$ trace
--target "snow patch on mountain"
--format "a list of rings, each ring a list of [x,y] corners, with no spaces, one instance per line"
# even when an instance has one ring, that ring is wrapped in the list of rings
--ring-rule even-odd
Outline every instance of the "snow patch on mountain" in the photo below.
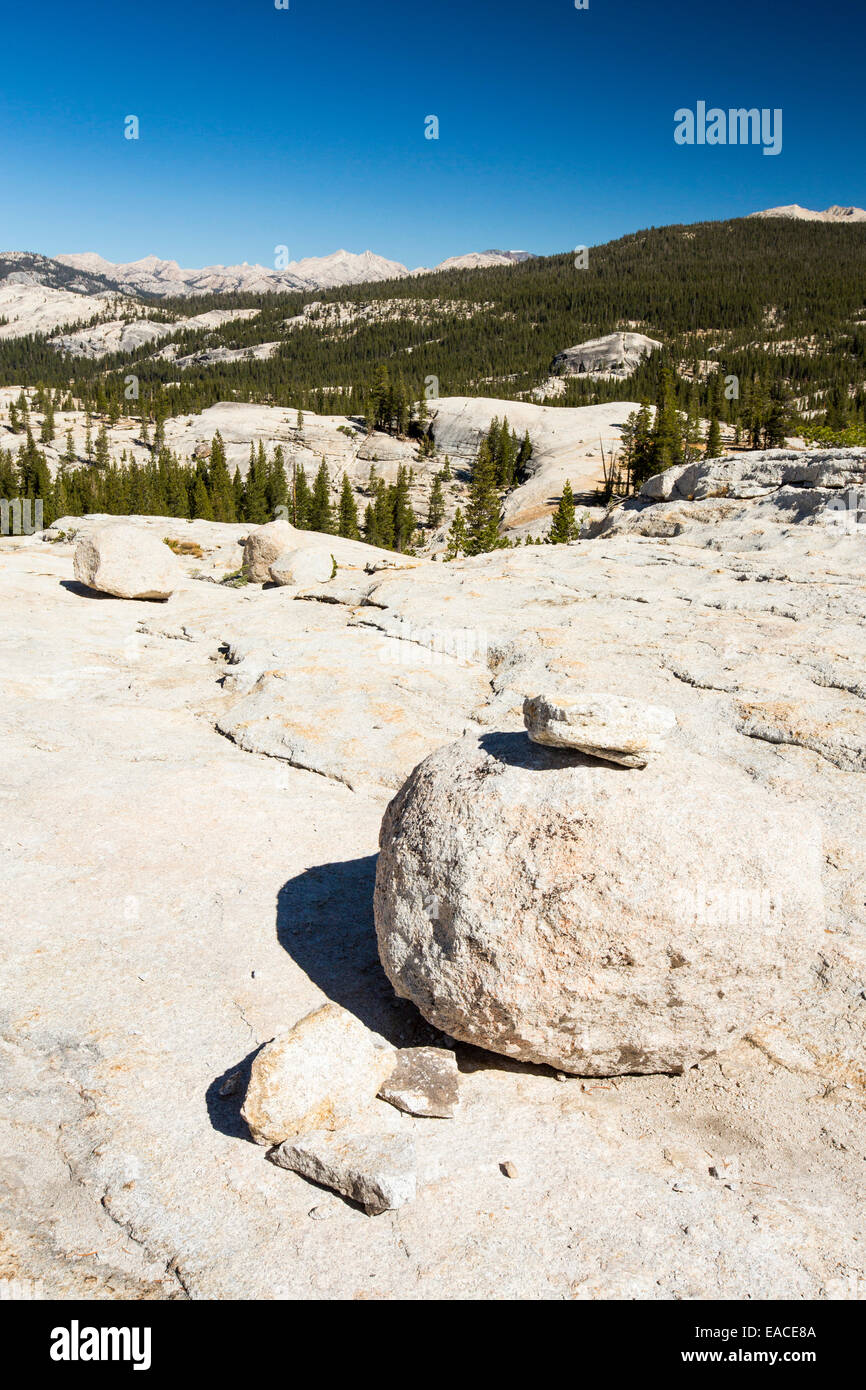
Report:
[[[55,263],[92,276],[99,276],[126,292],[163,297],[239,292],[253,293],[304,292],[332,289],[347,285],[374,283],[455,269],[469,269],[515,264],[532,257],[529,252],[492,250],[449,258],[432,269],[421,267],[412,272],[403,264],[378,255],[369,250],[359,254],[340,249],[329,255],[292,261],[280,270],[256,264],[247,264],[184,269],[175,261],[149,256],[127,263],[113,263],[94,252],[58,254]]]
[[[749,217],[780,218],[795,220],[842,223],[866,222],[866,209],[854,206],[833,205],[822,211],[811,210],[795,203],[755,212]]]

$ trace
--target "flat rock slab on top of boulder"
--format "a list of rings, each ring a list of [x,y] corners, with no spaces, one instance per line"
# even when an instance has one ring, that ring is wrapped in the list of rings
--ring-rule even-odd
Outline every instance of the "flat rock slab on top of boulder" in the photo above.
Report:
[[[645,766],[652,755],[660,751],[666,736],[676,725],[676,717],[672,711],[611,694],[579,693],[544,694],[525,698],[523,709],[525,725],[532,741],[542,745],[575,749],[591,756],[628,767],[640,768]]]
[[[820,829],[803,805],[792,805],[758,786],[744,772],[687,752],[652,762],[640,776],[576,753],[538,747],[517,733],[463,739],[428,756],[391,803],[383,820],[375,894],[376,923],[381,961],[398,994],[413,1000],[426,1019],[452,1037],[517,1058],[584,1075],[680,1071],[732,1043],[810,984],[814,952],[823,939],[822,846]]]
[[[405,1048],[398,1052],[396,1068],[378,1091],[379,1097],[402,1111],[420,1117],[451,1118],[459,1101],[457,1060],[453,1051],[432,1047]]]
[[[288,1137],[313,1129],[331,1129],[354,1119],[374,1101],[378,1088],[394,1068],[397,1054],[385,1041],[365,1027],[354,1015],[332,1002],[302,1019],[293,1027],[264,1046],[253,1062],[249,1085],[241,1112],[257,1144],[278,1144]]]
[[[414,1141],[411,1136],[378,1135],[343,1129],[336,1133],[324,1130],[315,1131],[284,1142],[268,1156],[275,1164],[330,1188],[359,1203],[370,1216],[400,1207],[413,1200],[416,1194],[416,1158]]]
[[[94,590],[125,599],[164,600],[170,597],[182,578],[182,572],[174,555],[161,539],[134,526],[119,524],[107,524],[83,538],[77,543],[74,554],[74,575],[79,582]]]

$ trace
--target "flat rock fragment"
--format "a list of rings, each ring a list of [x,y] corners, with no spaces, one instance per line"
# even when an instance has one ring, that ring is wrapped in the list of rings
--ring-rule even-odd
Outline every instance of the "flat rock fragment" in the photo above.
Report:
[[[567,692],[528,696],[524,702],[524,721],[531,740],[545,746],[571,748],[592,756],[628,767],[641,768],[662,748],[665,738],[676,725],[676,717],[672,711],[612,694]]]
[[[432,1047],[416,1047],[399,1050],[395,1068],[378,1092],[380,1098],[406,1113],[421,1117],[452,1118],[459,1101],[458,1080],[459,1076],[455,1054],[449,1050]]]
[[[335,1132],[320,1129],[286,1141],[269,1155],[275,1164],[332,1189],[363,1206],[368,1215],[374,1215],[403,1206],[414,1199],[416,1192],[416,1159],[414,1142],[411,1136],[377,1135],[345,1129]]]

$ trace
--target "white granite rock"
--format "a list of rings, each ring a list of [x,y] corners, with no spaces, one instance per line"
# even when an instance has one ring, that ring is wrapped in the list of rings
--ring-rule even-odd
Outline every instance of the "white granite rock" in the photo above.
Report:
[[[265,1145],[279,1143],[288,1137],[313,1129],[333,1129],[352,1120],[373,1101],[379,1087],[394,1068],[397,1054],[349,1012],[332,1002],[313,1012],[267,1044],[255,1057],[242,1113],[256,1142]]]
[[[614,695],[602,693],[564,692],[527,697],[523,708],[525,724],[531,741],[547,746],[576,749],[591,756],[628,767],[641,768],[662,748],[666,737],[676,725],[676,717],[672,711]]]
[[[619,767],[533,744],[519,735],[493,734],[456,743],[426,758],[391,803],[383,821],[374,899],[381,962],[399,995],[413,1000],[428,1021],[452,1037],[507,1055],[585,1075],[683,1070],[730,1044],[806,985],[823,932],[822,839],[814,818],[711,759],[681,751],[676,761],[658,760],[638,777]]]
[[[107,524],[78,541],[74,557],[74,578],[88,587],[117,597],[129,599],[168,599],[181,580],[181,570],[173,553],[161,540],[137,527],[121,524]]]
[[[318,1130],[285,1141],[269,1156],[277,1166],[293,1171],[323,1186],[329,1187],[363,1206],[368,1215],[376,1215],[402,1206],[414,1200],[416,1193],[416,1162],[414,1141],[411,1136],[379,1135],[342,1129],[337,1132]]]
[[[325,541],[321,548],[311,549],[303,549],[293,548],[283,551],[269,567],[270,578],[280,586],[291,587],[305,587],[327,583],[334,575],[336,562]]]

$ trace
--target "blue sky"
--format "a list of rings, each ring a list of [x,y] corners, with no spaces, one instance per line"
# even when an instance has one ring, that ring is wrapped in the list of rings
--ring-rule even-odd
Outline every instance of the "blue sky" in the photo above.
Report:
[[[866,203],[866,105],[863,75],[866,28],[862,0],[716,0],[592,0],[583,12],[567,0],[290,0],[289,10],[276,10],[272,0],[151,0],[146,4],[45,0],[35,9],[6,7],[0,115],[2,166],[0,248],[55,252],[94,250],[117,262],[154,254],[190,265],[274,261],[274,246],[287,245],[292,257],[368,248],[412,266],[491,246],[547,253],[602,241],[648,225],[736,216],[779,203]],[[702,100],[714,105],[783,109],[783,149],[775,158],[754,147],[680,147],[673,141],[674,111]],[[124,117],[140,119],[140,140],[123,139]],[[424,139],[424,117],[437,115],[440,140]]]

